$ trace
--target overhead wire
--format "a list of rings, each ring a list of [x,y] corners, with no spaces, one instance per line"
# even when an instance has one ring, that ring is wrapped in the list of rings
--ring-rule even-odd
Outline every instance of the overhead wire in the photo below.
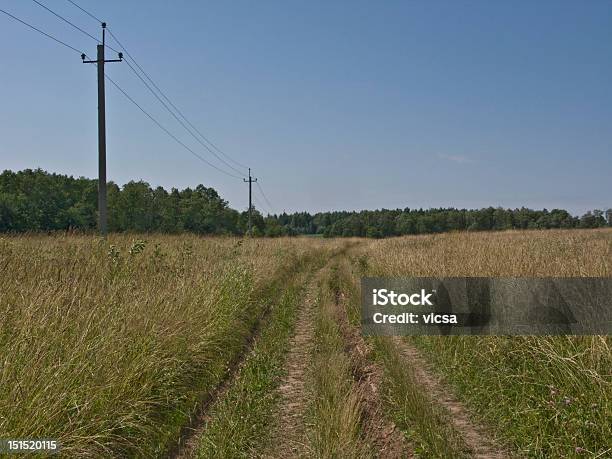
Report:
[[[32,1],[46,10],[58,18],[98,43],[100,43],[100,40],[94,36],[78,26],[73,23],[58,13],[48,7],[39,1],[37,0],[32,0]],[[119,54],[119,51],[105,43],[105,47],[106,47]]]
[[[38,0],[31,0],[35,3],[58,18],[71,26],[82,33],[95,41],[99,43],[99,39],[95,37],[89,33],[73,23],[56,12],[52,10]]]
[[[218,167],[197,153],[174,135],[154,117],[132,98],[127,92],[105,73],[105,78],[160,129],[171,138],[194,156],[216,170],[224,174],[237,179],[243,178],[228,172]],[[87,56],[83,51],[63,41],[23,20],[3,9],[0,9],[1,13],[65,47],[80,54]],[[36,0],[32,0],[36,3],[65,22],[94,40],[99,43],[99,40],[82,29]],[[134,63],[151,82],[162,95],[185,120],[189,125],[193,126],[156,85],[138,64],[133,57],[129,56]],[[88,15],[98,22],[103,22],[71,0],[67,0],[72,4]],[[109,30],[109,33],[124,51],[129,55],[124,46],[118,41],[114,35]],[[142,78],[128,62],[128,65],[131,69],[142,81]],[[260,191],[265,200],[269,203],[260,185],[259,187]],[[213,146],[212,142],[208,141],[195,127],[193,127],[199,134]],[[146,85],[151,92],[155,95],[150,86]],[[165,104],[163,105],[172,113]],[[182,123],[181,124],[191,133]],[[163,102],[156,96],[160,102]],[[116,50],[109,46],[110,49]]]
[[[227,159],[241,168],[248,169],[248,166],[234,159],[218,147],[199,130],[182,112],[159,87],[142,67],[138,63],[136,60],[118,38],[113,34],[112,30],[108,29],[107,30],[110,36],[119,46],[125,54],[136,66],[153,87],[154,87],[165,100],[188,125],[206,142],[219,153],[227,158]],[[221,159],[216,154],[214,155],[226,164],[228,164]]]
[[[269,208],[272,212],[270,213],[275,213],[274,211],[274,207],[270,202],[265,193],[259,181],[258,181],[256,182],[255,182],[260,193],[266,202]]]
[[[70,3],[76,7],[80,10],[87,15],[92,18],[99,23],[101,23],[103,22],[94,15],[71,0],[66,0]]]
[[[242,172],[231,165],[222,159],[195,135],[187,126],[168,106],[134,68],[129,62],[128,60],[123,60],[130,69],[161,104],[191,136],[207,150],[211,153],[218,159],[238,174],[242,174]]]
[[[173,134],[139,104],[122,88],[112,79],[105,73],[105,78],[128,99],[132,103],[144,114],[152,121],[169,136],[184,148],[197,158],[204,162],[218,171],[237,179],[242,179],[242,177],[232,174],[218,167],[204,158],[184,143]]]
[[[271,214],[270,209],[269,209],[262,205],[261,204],[255,196],[252,197],[252,198],[255,203],[256,204],[258,205],[260,213],[261,213],[263,217],[263,211],[268,212],[266,213]],[[254,206],[255,210],[258,210],[258,208]]]
[[[230,161],[242,168],[247,169],[247,166],[235,160],[229,155],[219,148],[198,129],[166,95],[138,63],[125,47],[117,38],[110,29],[107,29],[111,37],[122,49],[125,53],[142,73],[145,77],[166,101],[178,114],[202,139],[218,152],[224,156]],[[213,152],[211,151],[216,157],[234,170],[237,170]]]
[[[133,103],[160,128],[167,134],[196,157],[215,169],[229,176],[240,179],[241,177],[230,173],[218,167],[198,154],[181,141],[151,115],[146,111],[124,90],[113,80],[105,73],[105,76],[121,93]],[[22,20],[4,10],[0,10],[3,13],[55,41],[81,54],[86,54],[81,51]],[[98,42],[100,41],[90,34],[62,16],[49,8],[37,0],[31,0],[35,3],[89,37]],[[132,71],[140,77],[133,67],[127,62],[126,62]],[[157,96],[147,84],[147,86],[157,98]],[[182,121],[181,124],[185,127]],[[146,84],[141,78],[142,82]],[[159,101],[163,103],[158,97]],[[236,170],[239,174],[241,172]],[[180,122],[180,119],[176,120]]]
[[[127,58],[124,60],[130,69],[141,81],[147,88],[158,100],[164,107],[183,127],[186,130],[209,152],[228,167],[239,174],[244,175],[244,171],[239,170],[230,164],[216,153],[217,152],[239,167],[246,170],[248,167],[233,158],[218,147],[199,130],[183,113],[160,88],[115,35],[110,28],[105,28],[109,35],[117,44],[122,50]],[[99,18],[89,11],[82,7],[72,0],[66,0],[87,15],[98,22],[102,22]],[[147,84],[139,73],[128,61],[129,58],[150,84]],[[105,43],[106,47],[118,53],[118,51]],[[166,103],[159,97],[160,94]],[[193,131],[188,128],[185,124],[186,123]],[[193,133],[199,134],[200,138]],[[169,108],[172,107],[176,113]],[[157,94],[153,89],[157,90]],[[179,117],[183,120],[182,122]]]
[[[21,19],[2,9],[0,9],[0,13],[1,12],[14,20],[19,22],[52,40],[80,54],[86,54],[80,50],[51,35],[32,25]]]

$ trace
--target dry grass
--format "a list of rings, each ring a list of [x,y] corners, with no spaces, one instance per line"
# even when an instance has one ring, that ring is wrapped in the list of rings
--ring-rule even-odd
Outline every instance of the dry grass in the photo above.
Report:
[[[574,337],[423,337],[414,339],[468,403],[518,451],[532,457],[565,457],[583,454],[593,457],[610,453],[612,433],[612,343],[609,337],[596,336]],[[524,277],[612,276],[612,230],[563,231],[559,230],[489,233],[463,233],[408,237],[370,242],[354,250],[354,259],[363,274],[378,276],[471,276]]]
[[[260,452],[266,448],[274,422],[275,407],[278,402],[276,391],[283,375],[283,366],[290,337],[294,329],[297,312],[304,294],[304,286],[312,275],[309,269],[291,280],[279,297],[272,308],[261,333],[255,341],[251,350],[224,393],[207,411],[207,418],[201,435],[197,440],[196,454],[183,457],[212,458],[248,458],[264,456]]]
[[[362,436],[362,418],[363,402],[362,395],[353,379],[351,358],[345,351],[345,344],[336,317],[336,310],[333,284],[337,282],[336,268],[328,269],[326,275],[322,278],[319,289],[320,295],[317,300],[317,316],[315,320],[315,348],[313,352],[311,368],[312,402],[309,415],[310,428],[309,437],[310,456],[320,458],[348,458],[355,459],[375,456]]]
[[[612,276],[612,229],[599,230],[564,230],[452,233],[405,237],[370,241],[359,248],[361,255],[367,257],[369,275],[392,276],[439,276],[537,277]]]
[[[231,361],[240,353],[257,317],[305,264],[329,255],[341,242],[308,238],[252,240],[187,236],[149,236],[146,244],[137,239],[144,236],[111,236],[108,241],[86,236],[39,236],[0,237],[0,431],[3,437],[59,439],[66,456],[94,457],[107,456],[152,457],[163,455],[203,395],[218,385]],[[581,454],[605,456],[612,433],[612,355],[609,337],[429,337],[415,340],[464,400],[517,450],[532,457],[557,457]],[[353,266],[359,274],[386,276],[612,276],[612,230],[449,234],[408,237],[375,241],[350,241]],[[313,453],[320,457],[364,457],[371,453],[363,441],[360,414],[361,399],[352,382],[351,367],[332,310],[331,287],[322,283],[312,384],[318,400],[311,412]],[[392,378],[405,394],[412,390],[399,373]],[[406,423],[420,423],[425,427],[432,421],[406,416]],[[391,401],[400,413],[406,397]],[[399,367],[396,361],[390,361],[389,368]]]
[[[111,236],[108,241],[90,237],[23,236],[0,238],[0,318],[0,431],[5,438],[56,438],[62,443],[64,454],[94,457],[117,455],[149,457],[162,454],[187,419],[201,395],[216,385],[226,370],[227,364],[241,348],[251,325],[264,303],[266,288],[275,281],[281,284],[312,253],[332,246],[335,242],[303,239],[247,240],[228,238],[209,239],[192,236],[154,236],[144,245],[133,236]]]

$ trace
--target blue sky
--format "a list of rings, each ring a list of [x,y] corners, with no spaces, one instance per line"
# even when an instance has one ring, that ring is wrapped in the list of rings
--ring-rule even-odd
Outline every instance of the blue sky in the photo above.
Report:
[[[251,167],[276,211],[456,206],[472,208],[485,206],[566,208],[575,213],[612,206],[612,1],[350,1],[108,1],[80,0],[79,4],[103,20],[184,114],[222,150]],[[42,168],[71,175],[97,176],[97,111],[95,66],[81,64],[79,56],[0,14],[0,169]],[[208,167],[167,137],[111,86],[107,84],[108,178],[118,183],[141,179],[167,188],[193,186],[200,183],[216,188],[235,208],[247,208],[247,185]],[[96,44],[29,0],[1,0],[0,7],[94,56]],[[109,64],[106,72],[181,140],[212,162],[217,160],[199,146],[153,98],[124,64]],[[65,0],[39,0],[93,34],[99,35],[99,26]]]

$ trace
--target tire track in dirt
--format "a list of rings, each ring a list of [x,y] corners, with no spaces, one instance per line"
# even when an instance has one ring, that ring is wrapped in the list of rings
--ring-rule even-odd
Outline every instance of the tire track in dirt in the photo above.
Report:
[[[167,459],[188,459],[196,457],[196,452],[199,445],[199,441],[210,419],[209,412],[210,407],[219,400],[223,398],[237,375],[244,364],[248,355],[254,347],[261,330],[261,325],[267,317],[269,312],[269,307],[260,318],[254,331],[248,338],[243,351],[230,364],[228,370],[218,386],[211,392],[206,395],[201,402],[196,413],[192,418],[191,423],[181,429],[180,439],[167,455]]]
[[[345,351],[351,358],[353,365],[353,377],[363,397],[363,415],[365,435],[375,448],[378,453],[378,457],[393,459],[414,457],[412,446],[408,443],[403,434],[394,423],[386,418],[383,413],[383,406],[380,393],[383,376],[383,370],[379,365],[372,363],[369,357],[372,350],[362,337],[358,329],[349,323],[346,307],[346,296],[340,291],[335,291],[336,319],[345,343]]]
[[[318,274],[311,279],[295,325],[295,332],[290,341],[285,364],[286,374],[278,389],[280,397],[276,418],[276,427],[271,436],[270,450],[264,457],[286,458],[291,457],[304,457],[308,452],[305,418],[309,395],[305,385],[312,351],[314,344],[315,329],[314,320],[314,308],[317,303],[318,287],[318,280],[324,270],[320,270]]]
[[[273,299],[268,299],[265,306],[253,326],[250,333],[246,339],[242,351],[231,361],[225,374],[217,386],[210,392],[204,395],[200,402],[196,412],[191,419],[190,423],[182,428],[180,434],[179,439],[169,451],[166,456],[169,459],[188,459],[196,457],[196,454],[200,439],[210,418],[209,411],[210,407],[219,400],[223,398],[231,386],[235,378],[239,373],[246,361],[247,357],[252,351],[271,312],[272,307],[271,303]],[[304,275],[306,273],[298,273],[297,276]]]
[[[431,366],[416,348],[397,335],[390,338],[396,348],[414,373],[415,379],[422,387],[424,392],[431,398],[432,402],[440,405],[450,413],[449,421],[454,429],[459,433],[466,444],[471,450],[476,459],[503,459],[513,457],[499,445],[488,433],[485,427],[475,421],[467,408],[457,399],[449,388],[430,370]]]

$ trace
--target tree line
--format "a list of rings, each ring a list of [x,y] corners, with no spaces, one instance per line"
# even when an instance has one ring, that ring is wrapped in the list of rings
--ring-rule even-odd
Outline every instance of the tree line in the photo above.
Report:
[[[612,226],[612,209],[589,211],[579,218],[562,209],[546,210],[489,208],[473,210],[449,208],[427,209],[384,209],[371,211],[300,212],[264,216],[255,208],[252,213],[253,235],[265,236],[317,235],[327,237],[369,237],[373,238],[454,231],[477,231],[518,229],[591,228]],[[242,235],[247,232],[248,212],[235,210],[212,188],[201,185],[191,188],[166,190],[162,187],[152,188],[147,182],[132,181],[121,187],[111,181],[108,186],[109,230],[114,231],[214,234]],[[0,232],[50,231],[67,230],[93,231],[96,227],[97,213],[97,180],[45,172],[40,169],[27,169],[19,172],[5,171],[0,175]]]

